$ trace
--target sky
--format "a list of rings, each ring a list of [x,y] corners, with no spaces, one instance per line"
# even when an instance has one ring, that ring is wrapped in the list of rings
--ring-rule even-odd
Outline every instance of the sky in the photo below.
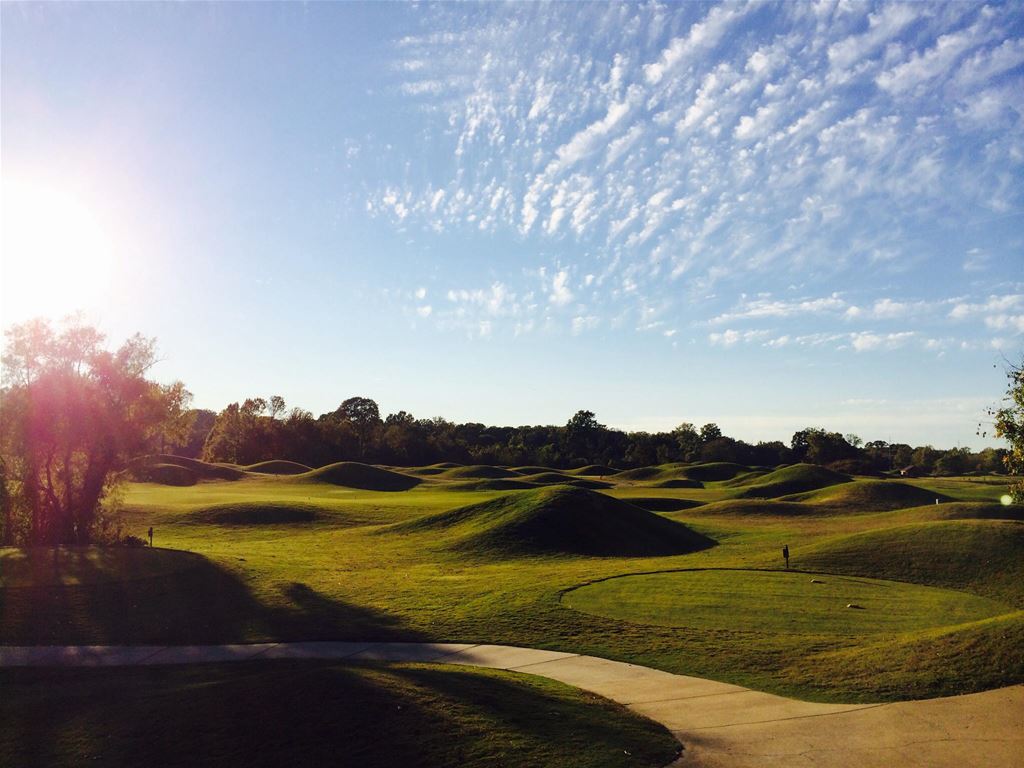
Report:
[[[0,319],[5,327],[34,316],[60,317],[77,309],[117,342],[137,331],[158,340],[157,379],[185,381],[200,408],[270,394],[320,414],[353,394],[375,398],[383,411],[506,425],[564,423],[581,408],[613,428],[654,430],[715,421],[734,438],[783,441],[810,425],[875,439],[950,447],[998,444],[975,433],[1006,387],[1004,368],[1024,353],[1024,10],[1021,3],[870,3],[821,1],[796,3],[459,3],[3,4],[0,8],[0,146],[3,228]]]

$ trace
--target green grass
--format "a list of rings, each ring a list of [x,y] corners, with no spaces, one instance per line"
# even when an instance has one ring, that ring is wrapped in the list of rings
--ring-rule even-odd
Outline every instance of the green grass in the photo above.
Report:
[[[9,670],[0,672],[0,764],[12,766],[55,766],[108,765],[145,766],[242,765],[250,766],[329,765],[365,768],[400,766],[578,766],[585,768],[664,765],[675,757],[679,744],[660,726],[608,701],[555,682],[526,675],[453,666],[400,663],[345,665],[323,662],[278,662],[271,664],[208,665],[102,670]]]
[[[422,481],[418,478],[358,462],[338,462],[296,476],[294,478],[312,482],[319,482],[365,490],[384,491],[404,491],[414,487]]]
[[[742,632],[754,627],[763,632],[852,637],[882,633],[901,633],[971,622],[1006,613],[1010,608],[1005,604],[961,592],[894,581],[788,572],[747,570],[702,570],[637,575],[603,580],[565,593],[563,603],[574,610],[637,623],[715,631]]]
[[[244,473],[234,482],[204,480],[188,487],[135,482],[125,489],[124,530],[141,537],[153,525],[157,549],[60,552],[56,569],[45,551],[36,566],[14,565],[22,555],[12,549],[0,555],[0,643],[172,643],[318,639],[480,642],[533,646],[596,655],[817,700],[870,701],[952,694],[1024,681],[1024,643],[1017,611],[1024,605],[1018,521],[1024,509],[993,504],[1006,489],[1005,478],[892,481],[900,495],[908,485],[957,500],[902,509],[879,509],[872,499],[787,501],[733,498],[765,477],[764,471],[730,465],[665,465],[653,473],[663,480],[712,468],[703,488],[659,488],[627,478],[600,493],[555,487],[511,491],[483,479],[449,477],[448,467],[402,492],[369,490],[293,476]],[[567,609],[561,595],[579,585],[614,576],[674,570],[780,568],[782,544],[791,546],[794,568],[935,587],[1008,605],[1004,615],[972,622],[862,634],[803,634],[749,621],[740,606],[723,606],[717,628],[665,627]],[[664,540],[667,531],[716,541],[715,547],[669,549]],[[544,494],[579,493],[586,503],[551,503]],[[831,487],[832,492],[866,487],[857,480]],[[287,519],[295,510],[311,512],[311,521]],[[268,520],[262,509],[273,509],[285,517]],[[416,481],[406,470],[389,474]]]
[[[518,493],[400,524],[385,532],[431,533],[444,540],[446,546],[471,554],[485,554],[492,557],[539,554],[576,554],[605,557],[612,556],[677,555],[711,547],[714,542],[679,524],[658,516],[646,510],[592,491],[563,485]]]
[[[303,464],[295,462],[283,460],[271,460],[249,465],[244,467],[245,471],[267,474],[290,475],[294,475],[312,471],[312,468]]]
[[[852,478],[817,465],[797,464],[755,477],[750,484],[745,484],[738,495],[742,498],[772,498],[810,491],[847,482]]]
[[[942,503],[951,501],[950,496],[896,480],[859,480],[854,482],[846,482],[809,492],[786,496],[783,500],[842,507],[852,511],[868,511],[906,508],[932,504],[937,500]]]

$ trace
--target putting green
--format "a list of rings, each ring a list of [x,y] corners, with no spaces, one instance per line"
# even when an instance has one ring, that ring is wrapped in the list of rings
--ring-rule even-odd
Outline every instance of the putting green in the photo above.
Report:
[[[586,585],[564,593],[562,601],[566,607],[589,614],[641,624],[697,629],[842,636],[908,632],[975,621],[1009,612],[1013,609],[996,601],[961,592],[901,582],[852,577],[786,572],[746,570],[696,570],[618,577]],[[847,608],[850,603],[860,608]]]

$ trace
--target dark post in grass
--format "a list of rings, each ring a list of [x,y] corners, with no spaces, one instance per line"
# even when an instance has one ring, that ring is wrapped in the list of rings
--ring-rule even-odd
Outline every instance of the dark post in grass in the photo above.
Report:
[[[785,560],[786,568],[788,571],[789,567],[789,550],[788,545],[784,545],[782,549],[782,553]]]
[[[153,543],[153,527],[151,526],[148,531],[149,543],[149,544],[152,549]]]

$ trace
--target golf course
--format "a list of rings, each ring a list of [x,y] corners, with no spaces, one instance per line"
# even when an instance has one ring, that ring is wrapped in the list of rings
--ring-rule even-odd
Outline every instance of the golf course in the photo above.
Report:
[[[382,467],[346,462],[313,469],[282,461],[244,467],[157,455],[135,463],[122,500],[125,531],[143,537],[153,528],[153,547],[0,548],[0,646],[168,646],[321,641],[496,644],[599,657],[816,703],[878,703],[975,693],[1024,682],[1024,509],[1005,500],[1007,485],[1000,477],[862,479],[800,464],[777,468],[678,463],[618,473],[606,467],[578,471],[480,466]],[[344,742],[361,755],[360,764],[387,765],[403,750],[401,738],[381,750],[355,737],[378,708],[398,707],[397,730],[430,735],[417,741],[424,765],[436,763],[456,732],[464,764],[557,764],[570,753],[576,765],[622,765],[610,744],[627,743],[633,765],[669,763],[679,746],[666,730],[605,700],[559,683],[498,671],[367,660],[354,665],[294,660],[273,663],[122,670],[4,669],[4,721],[18,724],[0,744],[5,764],[25,764],[42,738],[46,763],[73,764],[92,749],[128,762],[161,756],[174,765],[173,732],[196,727],[205,712],[239,700],[231,718],[279,723],[290,732],[321,735],[280,744],[280,751],[251,755],[232,726],[207,735],[213,749],[268,765],[284,759],[318,760]],[[32,713],[73,709],[85,694],[105,703],[43,738]],[[95,722],[123,721],[128,700],[155,724],[151,740],[115,730],[97,741]],[[296,714],[306,698],[341,701],[347,728],[327,732],[318,717],[340,717],[336,708]],[[581,725],[551,730],[551,712]]]

